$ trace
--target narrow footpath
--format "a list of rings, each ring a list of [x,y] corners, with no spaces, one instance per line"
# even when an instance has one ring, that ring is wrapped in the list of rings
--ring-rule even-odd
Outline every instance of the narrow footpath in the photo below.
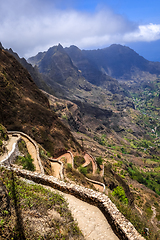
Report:
[[[75,221],[77,221],[78,225],[82,232],[86,240],[119,240],[119,239],[115,234],[112,229],[107,220],[103,214],[99,209],[99,208],[83,201],[77,198],[72,195],[59,191],[47,186],[42,186],[44,187],[51,190],[52,191],[60,193],[66,200],[69,204],[69,208]]]
[[[17,143],[18,139],[20,138],[20,134],[16,134],[12,136],[12,135],[9,134],[9,136],[8,134],[9,138],[6,142],[6,145],[5,146],[7,150],[3,155],[0,155],[0,161],[1,161],[6,158],[11,151],[12,151],[13,145]]]
[[[70,153],[66,153],[57,158],[58,160],[63,161],[62,159],[64,158],[65,159],[67,164],[71,164],[72,166],[72,158]]]
[[[63,194],[65,198],[68,202],[69,203],[69,207],[75,220],[77,220],[79,226],[86,240],[118,240],[119,238],[115,235],[108,222],[100,210],[96,207],[85,202],[80,200],[73,196],[68,194]]]
[[[57,162],[51,162],[52,175],[57,178],[60,179],[60,171],[61,165]]]
[[[93,159],[92,158],[87,152],[84,156],[85,161],[86,163],[90,162],[88,163],[92,162],[93,174],[95,174],[97,169]]]

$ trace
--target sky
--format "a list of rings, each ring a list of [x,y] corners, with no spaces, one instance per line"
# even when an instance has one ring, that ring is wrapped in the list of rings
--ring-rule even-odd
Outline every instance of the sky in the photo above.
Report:
[[[40,52],[46,51],[48,48],[60,43],[64,47],[68,47],[71,45],[75,45],[81,49],[95,49],[108,47],[112,44],[121,44],[130,47],[147,59],[153,61],[160,61],[160,1],[158,0],[100,0],[4,0],[0,0],[0,41],[5,48],[11,48],[22,57],[28,58]]]

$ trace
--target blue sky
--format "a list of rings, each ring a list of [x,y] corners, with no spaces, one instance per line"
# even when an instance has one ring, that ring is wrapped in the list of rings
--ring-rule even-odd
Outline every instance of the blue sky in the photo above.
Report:
[[[79,0],[81,1],[72,0],[0,0],[0,40],[5,48],[11,48],[15,51],[22,57],[29,57],[34,55],[41,51],[45,51],[50,47],[59,43],[61,43],[64,47],[72,45],[76,45],[81,49],[94,49],[107,47],[114,43],[125,45],[130,47],[149,60],[160,61],[160,16],[159,12],[160,8],[160,0],[113,0]]]

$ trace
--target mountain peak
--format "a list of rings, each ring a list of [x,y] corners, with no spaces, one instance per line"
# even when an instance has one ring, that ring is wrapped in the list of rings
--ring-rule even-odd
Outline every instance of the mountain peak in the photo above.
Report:
[[[58,50],[63,50],[63,46],[59,43],[57,49]]]
[[[3,49],[4,49],[1,42],[0,43],[0,48]]]

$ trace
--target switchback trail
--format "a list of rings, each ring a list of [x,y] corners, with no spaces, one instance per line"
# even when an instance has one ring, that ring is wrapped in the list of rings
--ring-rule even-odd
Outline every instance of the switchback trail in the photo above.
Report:
[[[97,169],[97,167],[92,157],[87,153],[84,155],[85,163],[87,164],[91,162],[92,162],[93,174],[95,174]]]
[[[74,218],[77,222],[86,240],[99,240],[103,239],[110,240],[118,240],[119,238],[115,235],[108,222],[102,213],[98,208],[83,201],[69,194],[64,193],[59,191],[65,198],[69,204],[69,208]],[[26,143],[28,151],[34,160],[34,164],[36,165],[36,171],[40,173],[41,172],[39,166],[37,158],[37,152],[35,147],[33,143],[27,138],[18,134],[10,134],[9,141],[8,139],[7,146],[6,146],[8,150],[8,155],[11,150],[12,152],[13,144],[17,143],[18,139],[22,138]],[[62,158],[63,157],[67,158],[67,162],[71,163],[72,157],[70,153],[67,153],[60,157]],[[2,161],[5,157],[5,155],[3,155],[4,156],[0,156]],[[58,191],[50,187],[46,187],[49,188],[53,191]]]
[[[41,171],[38,161],[37,157],[37,153],[36,149],[34,145],[30,140],[29,142],[29,139],[23,136],[20,137],[25,141],[27,148],[28,151],[34,161],[33,160],[34,167],[35,165],[36,172],[41,173]]]

